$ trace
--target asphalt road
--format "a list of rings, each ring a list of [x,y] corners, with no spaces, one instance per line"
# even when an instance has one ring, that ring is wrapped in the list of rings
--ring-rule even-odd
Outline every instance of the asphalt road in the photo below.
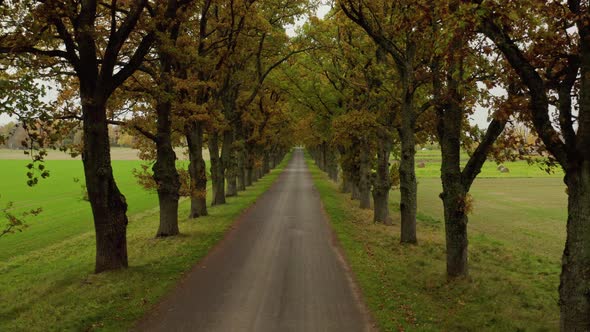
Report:
[[[315,190],[301,150],[296,150],[288,166],[271,189],[260,198],[254,207],[244,214],[220,245],[210,253],[206,259],[194,268],[180,285],[138,323],[136,331],[281,331],[367,331],[371,329],[365,308],[359,300],[349,273],[335,245],[333,236],[321,207],[319,195]]]

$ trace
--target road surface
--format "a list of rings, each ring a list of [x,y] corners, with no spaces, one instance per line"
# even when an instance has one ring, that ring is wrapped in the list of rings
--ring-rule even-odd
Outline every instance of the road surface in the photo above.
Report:
[[[213,252],[190,272],[183,282],[152,311],[137,324],[136,331],[218,331],[222,332],[241,331],[304,331],[367,331],[371,329],[364,307],[358,299],[352,282],[338,251],[334,246],[332,234],[321,208],[319,195],[315,190],[301,150],[295,150],[293,158],[277,181],[239,221],[236,226]]]

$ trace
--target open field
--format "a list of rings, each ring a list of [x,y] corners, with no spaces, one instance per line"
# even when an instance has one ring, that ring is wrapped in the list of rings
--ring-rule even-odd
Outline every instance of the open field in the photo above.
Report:
[[[509,173],[503,173],[498,170],[498,164],[492,161],[488,161],[483,166],[478,178],[517,178],[544,177],[563,178],[563,173],[561,169],[555,169],[553,173],[549,174],[537,165],[530,165],[525,161],[506,162],[501,164],[509,169]],[[441,158],[441,154],[440,150],[419,150],[416,155],[416,165],[424,163],[424,168],[417,167],[416,170],[417,177],[422,178],[430,177],[431,178],[440,178]],[[461,153],[462,166],[466,163],[469,157],[466,153]]]
[[[73,160],[48,160],[46,165],[51,174],[49,178],[40,180],[39,184],[34,187],[27,187],[26,182],[26,160],[0,160],[0,169],[2,169],[0,195],[0,206],[4,206],[9,202],[14,202],[14,207],[12,211],[17,212],[41,207],[43,211],[38,217],[28,217],[30,227],[25,232],[6,236],[0,240],[0,261],[12,257],[41,249],[54,243],[93,229],[91,208],[88,202],[83,200],[83,191],[82,186],[84,182],[83,167],[81,161]],[[125,196],[128,204],[128,214],[133,215],[146,211],[150,212],[157,207],[157,196],[155,192],[149,192],[140,187],[132,173],[132,169],[141,167],[142,161],[124,160],[113,160],[113,167],[116,181],[121,191]],[[179,161],[179,167],[186,167],[187,161]]]
[[[163,239],[154,239],[158,224],[157,209],[140,210],[130,213],[130,223],[128,229],[128,245],[130,269],[93,275],[95,244],[91,221],[73,218],[68,221],[58,219],[47,221],[47,225],[53,225],[55,234],[70,232],[71,225],[77,223],[86,225],[70,235],[47,239],[44,232],[33,230],[41,223],[35,223],[21,236],[35,238],[35,242],[46,242],[43,248],[28,247],[12,255],[4,255],[5,250],[12,250],[7,242],[12,236],[0,241],[0,251],[4,256],[0,261],[0,317],[0,331],[89,331],[93,330],[116,331],[126,330],[163,295],[167,293],[194,264],[206,255],[221,238],[240,213],[255,202],[257,198],[269,188],[286,164],[287,158],[280,166],[236,198],[229,198],[227,205],[210,208],[210,216],[193,220],[185,220],[189,207],[188,200],[180,204],[180,236]],[[116,172],[125,173],[125,168],[115,162]],[[71,171],[82,166],[75,162],[70,161]],[[149,199],[156,203],[155,194],[150,198],[143,198],[147,207]],[[64,174],[73,175],[64,170]]]
[[[337,191],[337,187],[309,161],[314,180],[336,232],[376,321],[384,331],[410,330],[415,331],[447,330],[454,331],[553,331],[559,328],[558,291],[561,253],[565,240],[566,197],[563,183],[557,175],[548,176],[543,174],[533,178],[484,178],[476,180],[472,192],[475,202],[475,208],[469,223],[470,255],[470,279],[451,283],[446,280],[445,271],[444,223],[442,219],[442,204],[437,195],[442,191],[438,174],[419,177],[419,195],[418,246],[403,246],[399,244],[399,215],[396,211],[399,200],[397,191],[392,192],[391,206],[393,213],[394,227],[372,224],[372,210],[364,211],[357,208],[358,204]]]

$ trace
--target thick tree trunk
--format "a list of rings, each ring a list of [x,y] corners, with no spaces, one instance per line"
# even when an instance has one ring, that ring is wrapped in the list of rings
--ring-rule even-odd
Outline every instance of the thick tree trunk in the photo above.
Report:
[[[327,172],[329,177],[332,181],[337,182],[338,180],[338,168],[337,157],[333,148],[328,148],[327,165]]]
[[[245,170],[246,174],[246,178],[245,183],[246,181],[246,186],[252,186],[254,179],[254,170],[252,166],[250,165],[248,165]]]
[[[176,156],[172,144],[170,111],[171,113],[171,106],[170,102],[159,102],[156,107],[158,120],[157,125],[156,145],[157,151],[157,160],[153,167],[153,177],[157,185],[157,191],[159,200],[160,214],[160,224],[156,236],[161,237],[173,236],[179,234],[178,219],[178,207],[180,183],[179,176],[176,167]]]
[[[561,331],[590,331],[590,208],[590,161],[579,162],[579,167],[567,169],[565,181],[568,189],[568,205],[567,238],[562,260],[562,270],[559,291],[560,297]]]
[[[203,133],[204,135],[202,123],[194,123],[189,129],[186,135],[190,161],[189,168],[189,172],[191,179],[191,206],[189,216],[189,218],[197,218],[201,216],[207,216],[208,214],[206,201],[207,191],[207,186],[206,165],[203,156]]]
[[[238,187],[238,191],[245,191],[246,189],[246,161],[245,150],[241,150],[238,155],[238,175],[237,179],[238,181],[237,185]]]
[[[363,148],[360,152],[360,173],[359,175],[360,179],[359,183],[360,207],[362,209],[371,209],[371,192],[370,173],[371,169],[368,149]]]
[[[219,173],[223,179],[227,182],[228,191],[225,192],[225,197],[237,196],[237,175],[236,162],[233,144],[234,140],[234,135],[233,131],[225,131],[223,135],[223,142],[221,154],[221,167]],[[225,198],[221,204],[226,204]]]
[[[111,164],[110,149],[105,104],[97,104],[96,98],[82,95],[82,100],[84,139],[84,144],[82,156],[89,199],[93,213],[96,239],[96,256],[95,273],[106,271],[128,267],[128,261],[126,239],[126,228],[129,220],[126,215],[127,207],[126,199],[119,190],[115,181]]]
[[[468,241],[467,230],[468,218],[465,212],[466,207],[465,202],[466,193],[459,187],[452,189],[447,187],[442,195],[444,209],[447,259],[447,276],[451,278],[464,277],[468,275]]]
[[[346,174],[343,174],[342,178],[341,191],[343,193],[350,193],[352,192],[352,188],[351,183]]]
[[[390,137],[382,138],[378,151],[377,158],[377,166],[375,182],[373,189],[374,215],[374,223],[382,223],[390,226],[392,223],[389,212],[389,194],[391,187],[391,181],[389,169],[389,161],[392,143]]]
[[[226,180],[227,184],[226,197],[234,197],[238,195],[238,186],[237,182],[238,172],[237,161],[235,157],[235,153],[232,153],[233,157],[230,160],[227,166],[226,171]]]
[[[354,200],[360,200],[360,194],[359,187],[356,183],[352,183],[351,186],[351,199]]]
[[[225,171],[222,160],[219,155],[219,133],[211,133],[209,137],[208,143],[209,147],[211,167],[212,197],[211,205],[213,206],[223,204],[225,204]]]
[[[399,167],[400,181],[400,189],[401,197],[400,202],[401,224],[401,242],[406,243],[413,244],[417,243],[416,228],[417,200],[417,184],[415,172],[415,141],[413,125],[407,124],[402,124],[402,129],[400,129],[400,134],[402,149],[402,156]],[[409,120],[402,120],[403,123]]]
[[[262,172],[264,176],[270,172],[270,156],[268,151],[266,151],[264,152],[263,163],[263,167]]]

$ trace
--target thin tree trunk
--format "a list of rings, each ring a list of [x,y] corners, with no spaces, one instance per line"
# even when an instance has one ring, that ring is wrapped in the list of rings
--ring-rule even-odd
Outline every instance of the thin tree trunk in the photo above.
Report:
[[[192,125],[186,134],[190,162],[189,167],[189,172],[191,179],[191,206],[189,216],[189,218],[197,218],[201,216],[207,216],[208,214],[206,201],[207,191],[206,186],[207,188],[206,164],[203,157],[203,123],[197,122]]]
[[[126,215],[127,207],[126,200],[117,187],[113,174],[111,163],[110,150],[105,104],[97,104],[97,99],[83,95],[83,114],[84,144],[82,157],[89,200],[93,213],[96,239],[96,255],[95,272],[99,273],[104,271],[120,269],[128,266],[126,235],[126,228],[129,220]]]

